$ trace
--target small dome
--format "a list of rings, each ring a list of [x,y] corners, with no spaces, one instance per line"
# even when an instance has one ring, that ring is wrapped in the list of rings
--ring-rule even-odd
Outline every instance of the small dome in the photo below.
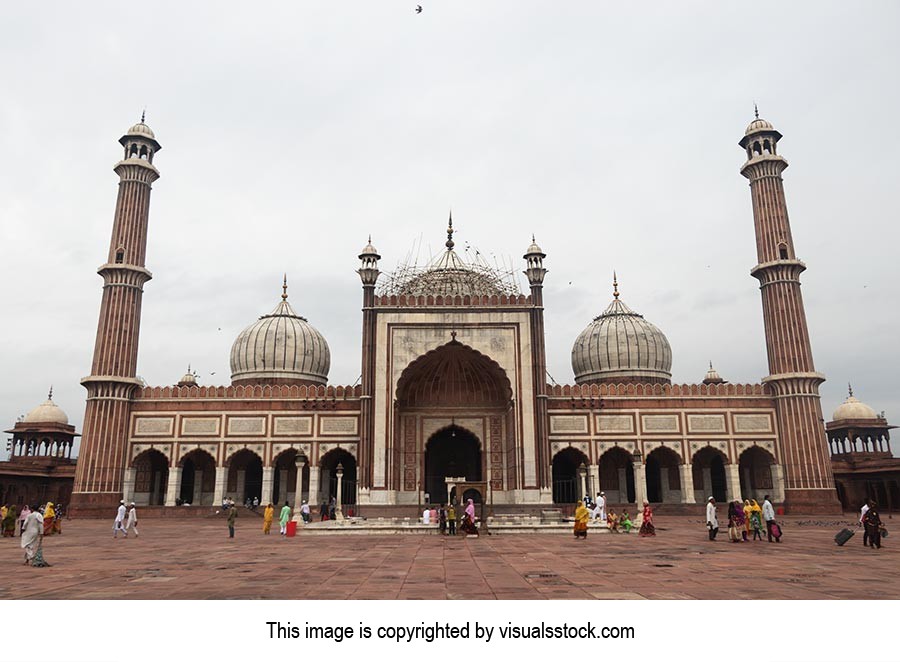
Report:
[[[702,383],[707,385],[712,384],[722,384],[726,383],[719,374],[713,367],[712,362],[709,363],[709,368],[704,379]]]
[[[854,397],[851,392],[847,399],[835,410],[832,416],[832,421],[849,420],[858,420],[875,419],[879,418],[874,409]]]
[[[155,140],[155,135],[148,125],[147,125],[142,121],[129,128],[126,135],[136,135]]]
[[[380,258],[376,248],[372,245],[371,237],[369,237],[368,243],[362,250],[359,256],[360,259],[367,256],[375,256],[376,258]]]
[[[774,126],[765,119],[757,118],[750,123],[745,131],[745,136],[762,131],[774,131]]]
[[[532,243],[527,250],[524,257],[526,257],[529,255],[539,255],[543,256],[545,255],[540,246],[536,244],[534,237]]]
[[[672,358],[670,345],[664,334],[654,325],[632,310],[620,300],[616,291],[612,302],[602,314],[594,319],[576,340],[572,350],[572,364],[576,383],[670,383]]]
[[[68,418],[65,412],[52,401],[52,389],[46,401],[33,409],[24,417],[23,422],[32,424],[47,423],[54,423],[68,425]]]
[[[190,365],[189,365],[186,373],[182,376],[177,385],[180,386],[193,386],[197,384],[196,376],[191,370]]]
[[[330,367],[330,350],[324,337],[304,318],[297,315],[288,302],[285,284],[285,293],[277,307],[268,315],[263,316],[240,333],[232,346],[231,359],[232,381],[236,383],[299,383],[326,384]]]

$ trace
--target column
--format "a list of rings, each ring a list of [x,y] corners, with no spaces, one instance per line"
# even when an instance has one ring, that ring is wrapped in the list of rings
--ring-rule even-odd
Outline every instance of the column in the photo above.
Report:
[[[704,502],[709,496],[713,496],[712,492],[712,488],[711,467],[703,467],[702,470],[703,483],[702,490],[704,495],[703,498]]]
[[[289,472],[286,468],[279,470],[279,488],[278,493],[275,497],[278,503],[282,503],[288,499],[289,486],[288,485],[288,476]]]
[[[228,468],[226,467],[216,467],[215,474],[215,484],[213,500],[213,505],[217,507],[221,506],[222,502],[225,497],[225,491],[227,486]]]
[[[759,498],[753,487],[752,476],[751,471],[749,466],[746,466],[740,469],[741,478],[743,479],[743,483],[747,489],[747,494],[740,495],[746,498]]]
[[[644,463],[640,461],[635,461],[633,464],[635,483],[635,497],[636,503],[640,506],[646,498],[646,472]]]
[[[306,460],[298,456],[295,460],[296,472],[295,501],[295,506],[298,511],[303,499],[303,471],[306,464]]]
[[[735,463],[725,464],[726,484],[726,500],[733,501],[740,498],[740,480],[739,465]]]
[[[628,494],[627,487],[627,468],[623,467],[618,469],[618,487],[616,499],[616,502],[621,503],[627,503],[628,500],[627,495]]]
[[[309,503],[310,501],[311,506],[318,506],[320,502],[319,493],[319,466],[310,463]]]
[[[133,467],[125,468],[123,483],[123,498],[128,504],[134,500],[134,484],[136,471]]]
[[[578,469],[580,479],[581,491],[581,499],[583,500],[585,496],[589,494],[587,490],[587,469],[585,466],[585,470],[582,472],[581,468]]]
[[[587,479],[588,483],[588,493],[594,500],[599,492],[598,473],[598,467],[595,465],[588,465],[587,469],[588,469]]]
[[[772,500],[777,503],[783,503],[785,498],[784,483],[784,471],[782,465],[778,464],[772,464],[770,467],[773,487],[772,494]]]
[[[236,495],[233,496],[238,505],[243,505],[245,498],[246,470],[242,469],[237,471],[236,491]]]
[[[681,492],[681,503],[696,503],[694,489],[692,465],[690,464],[682,464],[679,468],[681,473],[680,474],[682,491]]]
[[[192,497],[192,505],[201,505],[202,496],[203,474],[202,470],[195,470],[194,475],[194,491]]]
[[[169,472],[167,491],[165,505],[168,506],[174,506],[176,505],[175,501],[179,494],[180,493],[182,473],[183,469],[180,467],[172,467]]]
[[[262,474],[262,485],[261,500],[264,505],[271,503],[277,503],[281,500],[273,496],[274,467],[263,467]]]

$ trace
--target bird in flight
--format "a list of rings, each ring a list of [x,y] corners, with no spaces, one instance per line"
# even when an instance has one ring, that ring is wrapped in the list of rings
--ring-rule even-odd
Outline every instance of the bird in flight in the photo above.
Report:
[[[422,13],[423,9],[421,5],[417,5],[415,11],[418,14]]]

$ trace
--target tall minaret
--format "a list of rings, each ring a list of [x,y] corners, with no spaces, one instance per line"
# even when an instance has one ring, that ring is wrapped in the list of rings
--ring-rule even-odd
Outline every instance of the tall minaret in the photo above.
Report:
[[[363,287],[363,319],[362,340],[361,395],[360,445],[358,459],[358,475],[360,501],[365,503],[372,485],[374,445],[374,420],[373,404],[375,376],[375,349],[376,333],[375,288],[380,272],[378,266],[380,256],[372,244],[370,235],[368,242],[359,255],[360,267],[358,271]]]
[[[763,380],[774,392],[782,464],[784,468],[786,508],[788,512],[840,512],[826,440],[818,388],[825,376],[815,371],[800,287],[800,275],[807,267],[796,256],[789,222],[781,173],[789,163],[777,153],[777,144],[782,136],[768,121],[759,118],[757,113],[739,144],[746,150],[747,160],[740,171],[750,182],[759,263],[750,272],[760,282],[769,368],[769,375]]]
[[[543,494],[547,494],[552,502],[552,479],[548,421],[547,369],[544,326],[543,283],[547,270],[543,265],[543,260],[546,256],[537,244],[533,235],[532,242],[523,258],[526,262],[526,269],[524,273],[528,279],[531,291],[531,301],[530,326],[532,353],[533,379],[535,398],[535,440],[538,486]]]
[[[75,511],[114,506],[122,496],[131,395],[140,384],[136,376],[138,344],[143,286],[152,276],[145,266],[145,259],[151,186],[160,176],[152,161],[161,147],[142,116],[141,122],[131,127],[119,141],[124,148],[123,159],[113,168],[120,178],[113,226],[107,262],[97,270],[104,282],[91,374],[81,382],[88,391],[81,446],[72,498],[72,505]]]

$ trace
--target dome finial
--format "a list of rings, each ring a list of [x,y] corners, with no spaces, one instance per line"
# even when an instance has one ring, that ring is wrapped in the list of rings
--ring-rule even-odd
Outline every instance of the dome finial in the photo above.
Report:
[[[52,400],[53,388],[52,384],[49,389],[48,396],[48,400]]]
[[[711,359],[709,362],[709,369],[712,370],[713,370],[713,365]]]
[[[283,288],[282,301],[286,301],[288,297],[287,292],[287,279],[286,274],[285,272],[283,279]]]
[[[756,102],[754,102],[754,111],[755,119],[759,119],[759,116],[758,107]]]
[[[614,299],[618,300],[619,296],[618,286],[616,273],[614,269],[613,280],[613,286],[614,290],[613,293]]]
[[[853,397],[852,385],[849,381],[848,383],[848,391],[849,397]]]
[[[447,234],[447,240],[445,244],[448,250],[452,250],[454,248],[453,235],[454,229],[453,231],[452,216],[452,210],[450,210],[448,225]]]

